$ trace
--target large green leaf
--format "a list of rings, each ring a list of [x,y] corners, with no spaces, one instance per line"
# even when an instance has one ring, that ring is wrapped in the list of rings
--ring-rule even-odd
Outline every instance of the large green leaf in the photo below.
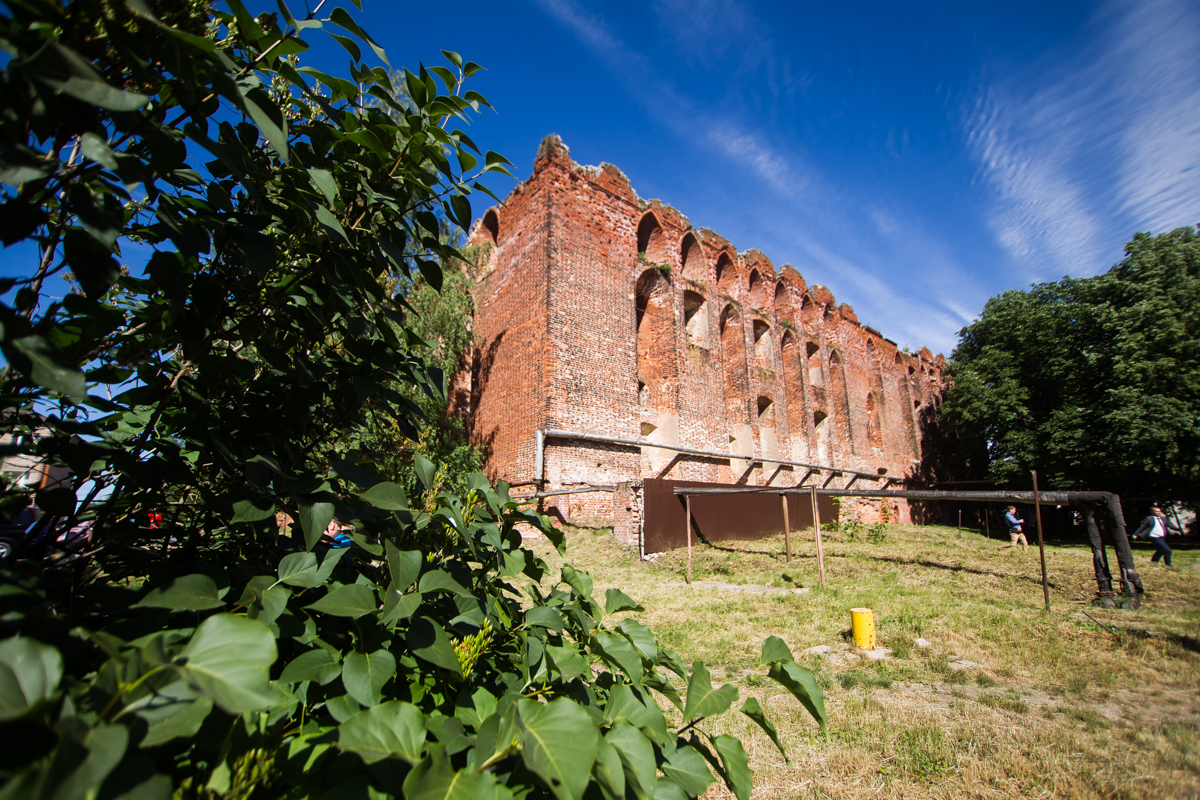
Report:
[[[661,710],[648,693],[627,684],[617,684],[610,689],[608,701],[605,707],[605,719],[612,723],[627,722],[640,729],[660,745],[668,741],[666,719]]]
[[[610,614],[629,610],[641,612],[645,610],[642,606],[619,589],[615,588],[611,588],[606,591],[605,613]]]
[[[760,664],[764,666],[783,661],[795,661],[790,649],[784,641],[776,636],[772,635],[765,640],[762,645],[762,652],[760,660]]]
[[[206,697],[198,697],[195,691],[183,681],[176,681],[141,698],[135,703],[131,703],[128,709],[146,721],[148,728],[145,736],[140,743],[140,747],[145,748],[154,746],[176,738],[195,736],[213,708],[213,699]]]
[[[319,600],[306,607],[312,611],[337,616],[356,618],[372,613],[378,609],[378,605],[375,593],[370,587],[360,584],[350,584],[335,588]]]
[[[413,654],[437,666],[447,669],[461,676],[461,667],[449,639],[441,626],[426,616],[414,621],[410,627],[407,637],[407,643]]]
[[[638,800],[654,800],[657,769],[653,745],[639,730],[629,724],[615,724],[603,738],[617,751],[625,768],[626,785],[634,794]]]
[[[7,639],[0,643],[0,721],[6,721],[23,715],[26,711],[51,697],[57,689],[63,673],[63,663],[59,651],[53,647],[26,637]]]
[[[268,93],[261,88],[254,88],[247,91],[243,88],[243,106],[259,128],[270,145],[278,154],[282,162],[286,164],[289,156],[287,138],[287,121],[278,104],[273,101]]]
[[[408,500],[402,488],[393,482],[382,482],[376,484],[358,495],[372,506],[386,510],[397,511],[405,510],[409,508]]]
[[[279,699],[269,684],[269,671],[277,656],[275,638],[265,623],[229,614],[220,614],[209,618],[200,625],[180,655],[179,674],[201,695],[210,698],[228,713],[237,714],[270,706]]]
[[[622,621],[616,629],[626,636],[648,662],[652,664],[656,663],[658,659],[658,643],[650,629],[636,620],[630,618]]]
[[[98,80],[91,80],[79,77],[72,77],[57,87],[59,91],[83,101],[112,111],[123,112],[135,111],[146,105],[150,98],[138,93],[121,91]]]
[[[686,704],[683,717],[688,721],[726,712],[739,695],[737,688],[731,684],[726,684],[714,690],[711,684],[710,674],[700,660],[693,663],[693,671],[688,683]]]
[[[790,759],[779,738],[778,732],[773,724],[765,715],[756,698],[750,696],[740,709],[740,712],[748,717],[760,726],[765,733],[769,736],[785,759],[785,762],[790,763]]]
[[[398,621],[412,616],[422,605],[424,598],[420,592],[411,592],[407,594],[402,594],[394,588],[390,588],[385,592],[384,604],[380,619],[380,624],[386,626],[392,626]]]
[[[334,516],[334,505],[329,501],[304,499],[299,502],[299,519],[303,533],[306,549],[310,550],[321,540]]]
[[[634,684],[640,684],[644,670],[640,655],[627,638],[605,631],[600,631],[592,638],[592,650],[601,655],[609,665],[622,671]]]
[[[317,555],[312,552],[301,552],[289,554],[281,560],[278,572],[280,582],[299,587],[310,588],[322,585],[327,581],[335,566],[348,551],[347,548],[331,548],[326,553],[323,561],[318,565]]]
[[[205,610],[222,606],[221,593],[212,577],[201,574],[193,574],[177,578],[150,591],[137,605],[190,611]]]
[[[676,739],[676,749],[667,744],[662,749],[666,762],[660,766],[666,776],[675,782],[690,796],[699,797],[714,780],[711,772],[703,756],[689,744],[681,739]]]
[[[465,597],[473,597],[472,592],[462,585],[444,570],[436,569],[423,574],[418,585],[419,590],[423,593],[442,591]]]
[[[625,782],[624,767],[617,750],[602,737],[597,741],[597,753],[593,768],[593,773],[606,798],[610,800],[625,800]]]
[[[529,700],[521,700],[518,705],[518,722],[522,735],[522,754],[525,765],[545,781],[550,790],[561,800],[580,800],[587,785],[597,751],[599,734],[597,725],[583,708],[568,698],[560,698],[544,704]]]
[[[97,796],[97,790],[121,761],[126,752],[129,738],[129,728],[120,724],[99,724],[93,727],[71,721],[57,727],[61,737],[60,743],[47,758],[35,763],[6,783],[0,793],[3,800],[86,800]],[[146,800],[160,800],[161,795],[152,795]]]
[[[823,732],[827,731],[828,719],[824,705],[823,692],[811,671],[793,662],[781,662],[773,665],[768,673],[769,677],[782,685],[798,699],[819,723]]]
[[[727,785],[734,793],[738,800],[749,800],[752,788],[753,775],[749,767],[747,755],[740,741],[732,736],[721,734],[712,740],[714,748],[720,756],[724,770]]]
[[[421,567],[424,561],[424,554],[419,551],[401,551],[389,540],[385,542],[386,558],[391,579],[392,586],[401,592],[405,592],[419,576]]]
[[[525,625],[536,626],[545,628],[561,634],[563,629],[562,615],[555,609],[544,606],[536,606],[525,612]]]
[[[29,336],[13,340],[10,357],[16,367],[27,375],[35,383],[78,401],[84,400],[86,393],[86,378],[74,362],[48,341],[39,336]]]
[[[353,652],[346,656],[342,671],[342,682],[348,694],[362,705],[370,707],[380,703],[382,687],[396,674],[396,659],[389,651],[382,649],[371,653]]]
[[[431,745],[427,756],[410,771],[403,784],[405,800],[496,800],[498,796],[495,780],[489,772],[477,773],[469,771],[456,771],[447,758],[444,748],[439,745]]]
[[[341,674],[342,666],[340,658],[338,654],[322,648],[317,648],[300,655],[291,661],[284,669],[279,680],[286,683],[298,683],[306,681],[311,681],[324,685],[334,680]]]
[[[585,677],[590,675],[587,661],[575,645],[568,644],[562,646],[548,645],[544,648],[546,654],[563,681],[569,681],[577,677]]]
[[[421,757],[425,742],[424,718],[419,709],[408,703],[391,701],[357,713],[338,727],[338,748],[355,752],[368,764],[390,758],[400,758],[415,764]]]

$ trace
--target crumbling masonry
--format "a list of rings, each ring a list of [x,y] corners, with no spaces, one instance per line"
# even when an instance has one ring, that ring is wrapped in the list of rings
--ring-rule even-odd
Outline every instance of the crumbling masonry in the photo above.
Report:
[[[814,475],[806,468],[778,463],[787,460],[901,478],[915,474],[921,458],[921,412],[940,397],[944,359],[929,352],[907,353],[858,320],[849,304],[838,305],[825,286],[811,285],[790,265],[777,270],[757,249],[740,252],[711,229],[695,230],[676,209],[639,198],[618,168],[578,166],[558,136],[549,136],[540,146],[532,176],[475,224],[469,243],[488,245],[476,289],[475,350],[455,385],[455,406],[466,415],[473,438],[486,449],[488,473],[530,491],[612,485],[614,492],[554,496],[545,501],[566,518],[612,518],[616,535],[627,544],[637,544],[640,480],[652,477],[761,485],[795,485]],[[549,429],[731,454],[727,459],[540,433]]]

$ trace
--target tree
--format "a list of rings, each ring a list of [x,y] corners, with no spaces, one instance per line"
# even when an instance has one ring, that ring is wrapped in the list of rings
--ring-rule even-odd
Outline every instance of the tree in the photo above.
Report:
[[[435,291],[443,286],[442,265],[462,256],[441,235],[441,219],[467,230],[479,175],[507,164],[455,127],[487,102],[464,85],[478,66],[446,51],[447,64],[402,73],[411,105],[402,105],[384,67],[366,64],[364,52],[386,63],[386,54],[342,7],[324,17],[248,13],[238,0],[225,13],[197,0],[6,0],[0,44],[11,56],[0,78],[0,236],[7,245],[32,240],[40,251],[27,276],[0,285],[0,345],[8,362],[0,377],[10,451],[71,468],[71,484],[32,495],[45,514],[28,538],[74,537],[45,562],[19,561],[0,574],[0,725],[5,733],[0,797],[78,798],[393,796],[432,798],[697,796],[719,775],[741,800],[751,791],[746,755],[736,738],[704,733],[704,719],[731,710],[737,688],[713,686],[703,663],[687,666],[633,618],[606,625],[603,617],[640,608],[615,588],[598,600],[586,573],[565,565],[548,591],[537,588],[548,566],[523,546],[516,525],[532,525],[563,547],[550,523],[475,473],[462,494],[435,490],[438,464],[413,457],[423,501],[415,504],[362,453],[339,446],[370,413],[386,413],[415,440],[424,421],[413,391],[439,396],[445,383],[414,323],[409,296],[389,290],[392,274],[420,275]],[[826,725],[821,689],[777,638],[763,643],[762,666]],[[351,57],[350,80],[300,66],[305,34],[328,27]],[[333,516],[353,524],[353,546],[337,548],[324,535]],[[46,281],[69,274],[80,290],[56,299]],[[752,698],[739,709],[774,737],[774,729]],[[278,511],[295,519],[290,539],[279,535]],[[363,102],[366,92],[399,113],[392,116]],[[655,697],[666,697],[678,711],[664,714]],[[686,680],[684,694],[659,668]]]
[[[979,319],[962,331],[950,365],[954,382],[943,407],[943,418],[959,437],[966,472],[1023,482],[1031,469],[1038,469],[1045,487],[1104,490],[1136,496],[1183,499],[1193,502],[1200,498],[1200,238],[1190,227],[1160,235],[1138,233],[1126,247],[1126,258],[1102,275],[1035,285],[1028,291],[1010,291],[988,301]]]
[[[400,385],[396,389],[418,407],[424,418],[417,441],[407,438],[385,408],[372,408],[344,443],[347,450],[357,450],[369,458],[380,474],[397,483],[411,496],[422,491],[416,467],[417,454],[441,465],[430,491],[435,494],[442,489],[461,495],[467,491],[466,476],[483,469],[484,452],[471,442],[464,419],[453,409],[449,395],[425,392],[418,387]],[[431,346],[426,361],[448,382],[461,371],[466,353],[473,342],[472,321],[474,306],[472,291],[475,268],[482,245],[466,249],[467,260],[442,264],[443,279],[440,290],[435,290],[421,277],[398,281],[399,288],[413,312],[409,319],[413,332]]]

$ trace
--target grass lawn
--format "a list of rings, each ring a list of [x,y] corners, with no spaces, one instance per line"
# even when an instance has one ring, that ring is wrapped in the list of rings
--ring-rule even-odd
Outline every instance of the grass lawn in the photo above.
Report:
[[[996,550],[1000,542],[964,529],[894,525],[880,544],[825,534],[826,589],[819,589],[812,531],[793,535],[793,559],[785,564],[783,537],[695,548],[692,587],[685,584],[686,550],[678,550],[647,561],[618,546],[607,529],[567,529],[569,561],[592,575],[598,594],[618,586],[646,608],[635,615],[684,660],[703,659],[717,681],[737,684],[743,698],[755,696],[778,727],[791,757],[789,765],[754,723],[734,713],[706,729],[735,734],[745,743],[755,775],[754,798],[1200,797],[1200,574],[1194,553],[1177,551],[1173,570],[1149,563],[1149,549],[1134,550],[1147,591],[1140,611],[1104,610],[1088,605],[1096,589],[1087,546],[1047,546],[1052,610],[1044,611],[1037,548]],[[831,721],[828,742],[800,704],[756,669],[761,641],[772,633],[782,638],[822,684]],[[873,608],[880,646],[893,650],[891,658],[877,663],[856,654],[849,639],[850,607]],[[560,560],[546,541],[532,546],[557,569]],[[820,644],[832,648],[824,655],[800,655]],[[732,796],[717,782],[708,797]]]

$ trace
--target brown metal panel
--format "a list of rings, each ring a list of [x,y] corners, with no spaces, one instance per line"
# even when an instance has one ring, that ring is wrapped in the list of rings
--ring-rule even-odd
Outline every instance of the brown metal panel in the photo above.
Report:
[[[693,523],[698,534],[709,541],[753,540],[784,532],[782,506],[775,493],[694,496],[692,500]],[[646,479],[644,483],[644,511],[643,550],[647,555],[687,545],[685,533],[686,518],[683,497],[674,493],[675,488],[733,488],[726,484],[700,482]],[[793,531],[801,532],[812,527],[811,504],[808,495],[788,495],[789,514]],[[832,497],[820,496],[818,501],[822,522],[838,520],[837,508]]]

